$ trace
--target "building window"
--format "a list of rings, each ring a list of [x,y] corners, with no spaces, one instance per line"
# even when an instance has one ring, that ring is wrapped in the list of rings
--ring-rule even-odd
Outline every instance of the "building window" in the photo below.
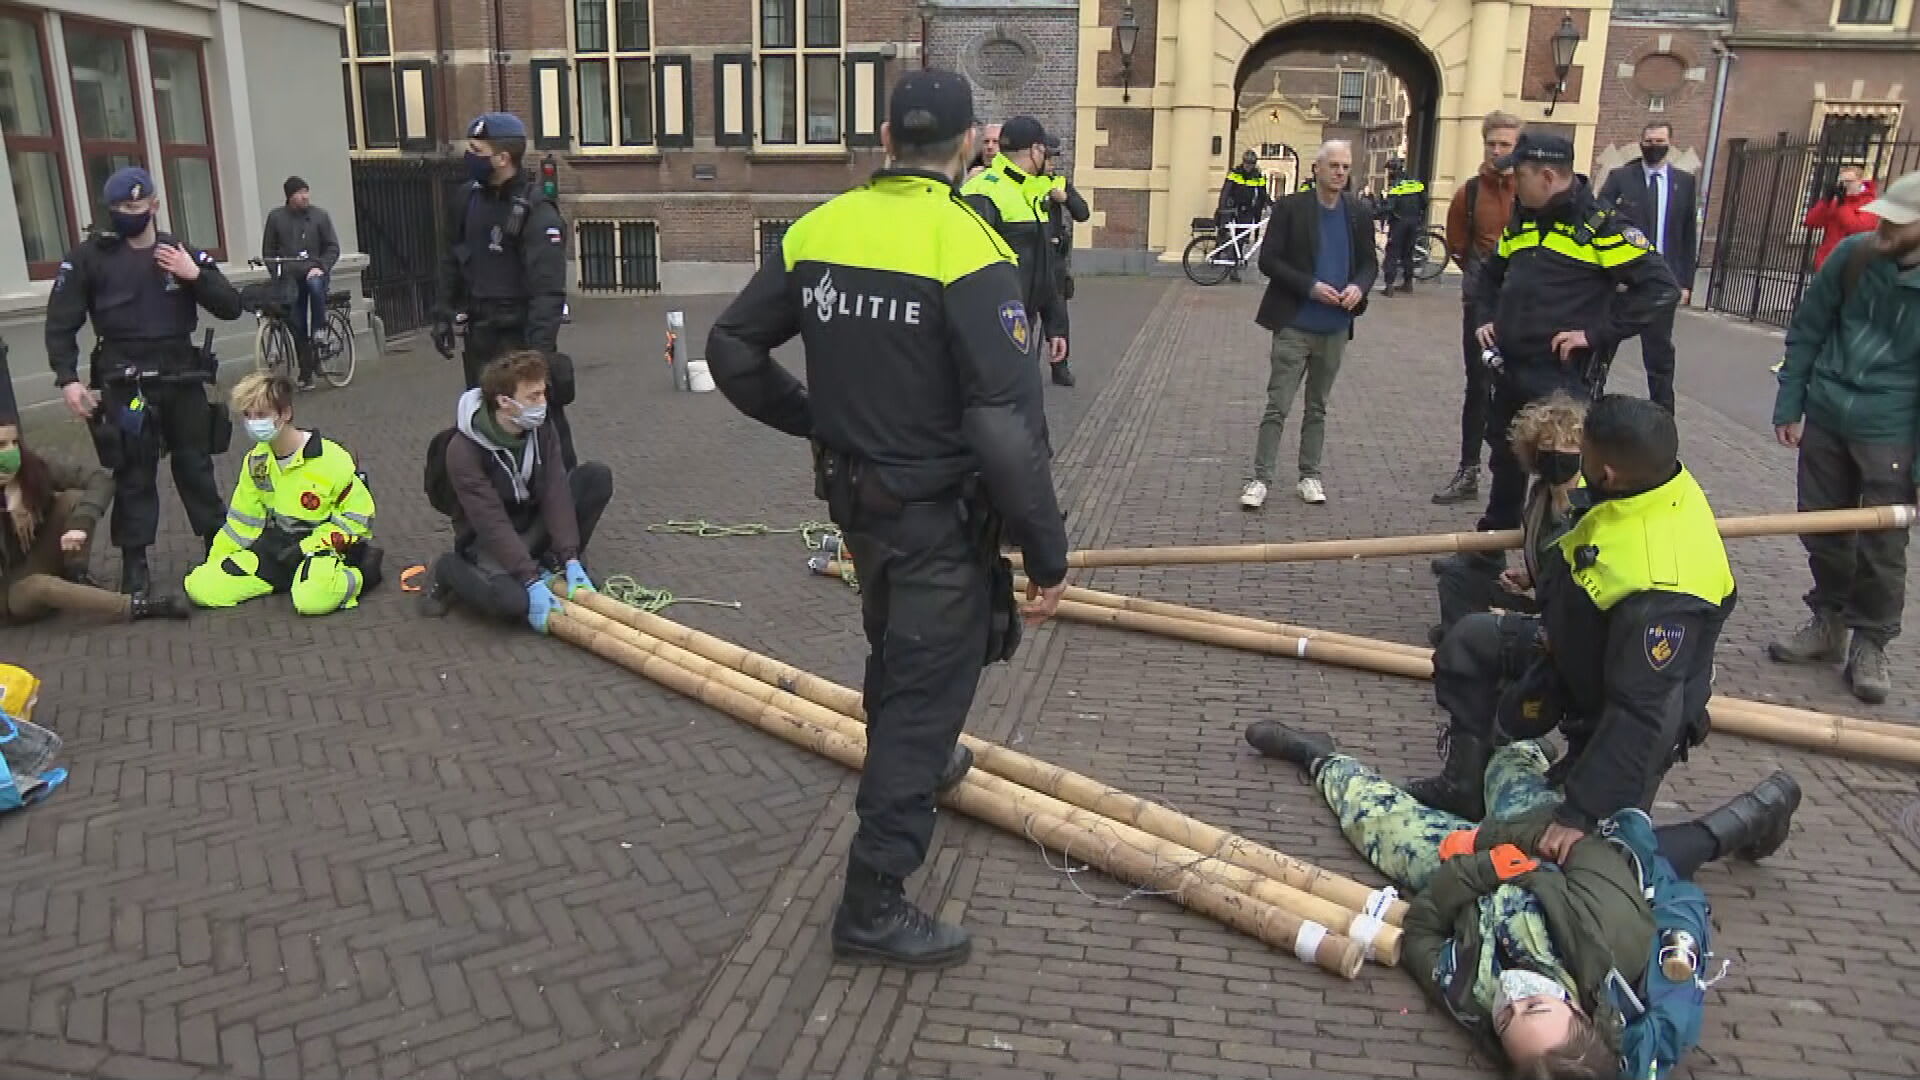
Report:
[[[52,89],[51,68],[38,20],[0,9],[0,129],[12,181],[29,274],[34,278],[51,278],[74,236],[66,183],[67,165]]]
[[[761,265],[770,259],[783,259],[783,240],[788,230],[795,222],[791,219],[761,219],[756,224],[757,237],[756,252],[756,265]]]
[[[658,232],[657,223],[649,221],[595,221],[577,223],[578,284],[583,291],[618,291],[625,292],[656,291],[660,288]]]
[[[203,248],[224,260],[214,153],[208,119],[208,101],[201,50],[199,43],[148,34],[148,55],[162,172],[160,183],[165,193],[171,232],[193,246]]]
[[[118,28],[67,19],[64,34],[80,150],[82,175],[94,224],[108,221],[106,207],[98,201],[107,180],[118,169],[143,163],[143,135],[136,106],[134,70],[130,32]]]
[[[1894,22],[1897,4],[1895,0],[1839,0],[1836,22],[1841,25],[1888,26]]]
[[[840,0],[761,0],[757,32],[759,48],[761,143],[769,145],[836,145],[842,143],[842,12]]]
[[[400,149],[398,96],[392,59],[390,13],[387,0],[354,0],[346,6],[347,20],[342,32],[343,79],[347,108],[350,148],[358,151]]]
[[[584,148],[647,147],[655,145],[654,63],[651,53],[649,0],[572,0],[578,144]]]
[[[1341,71],[1339,75],[1338,120],[1342,123],[1357,123],[1361,118],[1365,78],[1365,73],[1360,71]]]

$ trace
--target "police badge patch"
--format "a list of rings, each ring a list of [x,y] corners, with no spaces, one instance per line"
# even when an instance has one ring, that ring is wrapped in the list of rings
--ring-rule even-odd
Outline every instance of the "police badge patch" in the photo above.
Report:
[[[1685,626],[1675,623],[1661,623],[1647,628],[1644,645],[1646,656],[1651,669],[1657,672],[1666,670],[1679,654],[1685,638]]]
[[[1009,339],[1024,353],[1029,347],[1030,329],[1027,315],[1022,304],[1017,302],[1008,302],[1001,305],[998,312],[1000,322]]]
[[[1643,250],[1650,250],[1652,245],[1645,233],[1635,226],[1629,225],[1622,225],[1618,234],[1630,245]]]

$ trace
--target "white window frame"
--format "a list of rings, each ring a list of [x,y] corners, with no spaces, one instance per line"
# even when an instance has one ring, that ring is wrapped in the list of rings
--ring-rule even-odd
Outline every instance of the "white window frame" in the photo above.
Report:
[[[653,1],[647,0],[647,40],[645,49],[622,49],[619,43],[618,0],[565,0],[569,37],[569,96],[572,102],[570,136],[574,150],[579,154],[628,156],[657,153],[662,145],[661,75],[657,53],[657,26]],[[620,66],[634,60],[646,63],[646,138],[629,142],[622,138],[623,105],[620,92]],[[607,138],[604,144],[589,144],[585,137],[589,98],[582,91],[582,77],[586,64],[605,64],[607,104]],[[581,6],[598,6],[604,14],[604,49],[583,50],[580,43],[578,13]]]
[[[374,156],[395,156],[400,154],[408,133],[404,121],[400,73],[394,57],[392,7],[395,0],[379,0],[385,14],[387,48],[385,54],[363,57],[360,52],[357,4],[351,0],[343,5],[345,16],[343,30],[346,49],[342,61],[350,89],[351,109],[349,116],[349,151],[355,155]],[[375,67],[386,67],[392,85],[395,114],[393,120],[394,146],[375,147],[367,145],[362,71]]]
[[[1842,21],[1842,14],[1850,0],[1833,0],[1829,24],[1837,31],[1852,33],[1883,33],[1894,32],[1910,26],[1913,12],[1913,0],[1895,0],[1890,8],[1890,16],[1886,21],[1872,22]]]
[[[842,151],[848,147],[848,116],[846,0],[835,0],[837,23],[836,43],[832,47],[807,45],[808,0],[788,0],[793,7],[794,31],[792,46],[766,46],[764,39],[765,8],[772,0],[752,0],[752,13],[755,77],[753,81],[755,126],[753,148],[760,153],[813,154]],[[795,71],[794,120],[796,137],[792,142],[767,140],[768,113],[766,107],[767,59],[792,59]],[[808,130],[808,58],[833,58],[836,95],[835,123],[837,138],[831,141],[810,141]]]

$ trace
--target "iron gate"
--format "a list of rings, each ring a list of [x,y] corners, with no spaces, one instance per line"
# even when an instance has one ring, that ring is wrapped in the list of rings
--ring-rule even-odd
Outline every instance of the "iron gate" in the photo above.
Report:
[[[363,283],[389,335],[412,331],[430,323],[439,257],[447,246],[451,204],[466,176],[461,161],[432,158],[398,158],[394,159],[355,159],[351,167],[359,243],[370,259]]]
[[[1807,210],[1829,190],[1842,167],[1856,166],[1880,188],[1920,166],[1920,141],[1896,139],[1878,118],[1831,117],[1818,140],[1791,141],[1783,133],[1772,143],[1751,144],[1745,139],[1730,140],[1706,303],[1709,309],[1785,328],[1814,270],[1813,259],[1823,232],[1803,225]]]

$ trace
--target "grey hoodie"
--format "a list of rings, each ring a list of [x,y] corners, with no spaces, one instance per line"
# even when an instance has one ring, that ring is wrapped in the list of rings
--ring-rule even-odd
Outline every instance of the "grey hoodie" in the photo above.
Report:
[[[548,423],[528,434],[517,458],[514,451],[487,434],[477,419],[484,407],[482,390],[467,390],[456,407],[456,426],[462,437],[449,440],[446,451],[446,466],[460,506],[456,547],[463,550],[469,546],[524,584],[540,575],[538,556],[550,553],[559,564],[577,556],[580,547],[577,516],[556,433]]]

